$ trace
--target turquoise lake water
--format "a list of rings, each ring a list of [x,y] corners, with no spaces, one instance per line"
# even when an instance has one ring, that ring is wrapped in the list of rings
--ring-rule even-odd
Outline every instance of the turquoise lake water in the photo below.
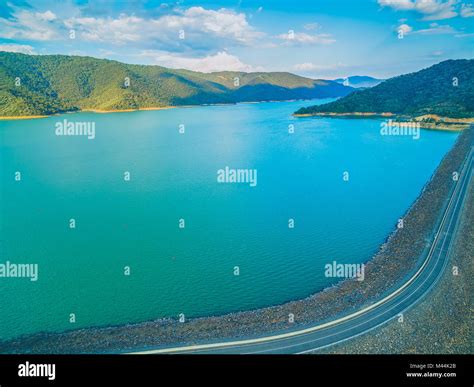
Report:
[[[181,312],[188,318],[259,308],[305,297],[335,282],[324,276],[324,265],[331,262],[354,263],[368,261],[419,194],[456,138],[454,133],[423,131],[419,140],[404,136],[380,136],[380,120],[360,119],[293,118],[291,112],[315,102],[299,101],[200,107],[112,114],[76,113],[36,120],[0,121],[0,263],[38,263],[39,278],[35,283],[26,278],[0,278],[0,339],[12,338],[23,334],[139,322],[162,317],[177,317]],[[62,120],[95,122],[96,138],[55,136],[55,123]],[[217,184],[217,170],[227,167],[257,169],[257,184]],[[295,219],[295,229],[288,228],[288,218]],[[69,323],[70,312],[76,314],[76,324]],[[76,219],[76,229],[69,228],[70,218]],[[185,229],[177,227],[180,218],[185,219]],[[15,181],[15,171],[21,171],[21,181]],[[130,276],[124,276],[124,266],[130,266]],[[124,181],[124,171],[131,173],[130,181]],[[343,171],[349,172],[349,181],[343,181]],[[179,134],[179,125],[184,125],[185,133]],[[287,133],[292,123],[295,133]],[[233,275],[237,265],[241,275]]]

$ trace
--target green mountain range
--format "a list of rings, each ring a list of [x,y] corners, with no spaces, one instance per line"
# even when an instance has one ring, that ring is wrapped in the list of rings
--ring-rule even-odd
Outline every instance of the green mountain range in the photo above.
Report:
[[[56,55],[27,55],[18,53],[0,52],[0,116],[18,116],[45,115],[69,111],[93,109],[98,110],[116,110],[171,106],[265,101],[322,98],[344,96],[355,90],[335,82],[323,80],[314,80],[283,72],[264,73],[224,72],[207,73],[170,69],[159,66],[126,64],[110,60],[87,57]]]
[[[327,104],[302,108],[294,114],[299,115],[321,115],[331,113],[339,114],[358,113],[391,113],[402,116],[413,117],[427,115],[435,115],[452,118],[474,118],[474,60],[460,59],[462,60],[448,60],[417,72],[391,78],[369,89],[357,91],[335,101]]]

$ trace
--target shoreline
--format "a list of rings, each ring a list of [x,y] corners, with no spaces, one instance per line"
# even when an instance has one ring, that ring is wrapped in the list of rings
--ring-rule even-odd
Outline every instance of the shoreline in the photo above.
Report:
[[[1,115],[0,120],[22,120],[33,119],[46,118],[51,116],[53,115],[33,115],[31,116],[2,116]]]
[[[394,113],[388,112],[379,113],[375,112],[350,112],[346,113],[324,112],[312,113],[298,114],[294,113],[293,116],[297,118],[319,117],[342,118],[347,118],[351,119],[360,118],[383,118],[392,117],[396,119],[392,122],[402,125],[405,124],[417,124],[421,129],[425,129],[449,131],[462,131],[468,128],[472,124],[474,123],[474,118],[454,118],[441,116],[434,114],[427,114],[419,116],[408,116],[398,115]]]
[[[117,109],[113,110],[91,109],[82,109],[72,113],[90,112],[102,114],[109,113],[118,113],[129,112],[144,111],[163,110],[170,109],[178,107],[182,107],[180,106],[164,106],[162,107],[150,107],[134,109]]]
[[[324,97],[326,98],[302,99],[278,100],[249,101],[245,101],[230,103],[199,104],[193,105],[183,105],[148,107],[124,109],[114,109],[108,110],[89,108],[60,112],[46,115],[16,116],[0,116],[0,120],[22,120],[44,118],[68,114],[90,112],[101,114],[112,113],[119,113],[132,112],[145,111],[164,110],[178,108],[189,108],[213,106],[230,106],[242,104],[276,103],[283,102],[311,101],[315,100],[333,98],[339,98],[337,97]]]
[[[391,117],[396,116],[394,113],[388,112],[379,113],[375,112],[349,112],[345,113],[327,112],[322,112],[320,113],[308,113],[300,114],[294,113],[293,116],[296,117],[319,117],[317,116],[326,117],[347,117],[351,118],[360,117]]]
[[[126,352],[177,345],[228,339],[257,337],[270,332],[275,333],[287,331],[326,321],[358,309],[370,303],[395,287],[416,269],[426,245],[426,240],[431,238],[453,183],[451,173],[458,168],[472,144],[474,135],[474,128],[460,134],[456,142],[441,161],[439,165],[412,205],[407,210],[404,216],[405,227],[391,232],[372,257],[366,261],[366,280],[361,282],[353,280],[343,280],[332,286],[302,299],[254,310],[238,312],[217,316],[191,318],[184,323],[179,323],[176,319],[164,318],[145,322],[114,326],[84,328],[58,333],[37,333],[0,342],[0,353],[109,353]],[[295,315],[295,323],[289,323],[287,317],[290,313]]]
[[[85,109],[54,113],[55,114],[43,115],[19,116],[0,116],[0,120],[22,120],[44,118],[51,117],[68,114],[88,112],[99,113],[99,114],[108,113],[117,113],[128,112],[143,111],[158,110],[162,110],[174,108],[179,107],[187,107],[185,106],[165,106],[161,107],[151,107],[135,109],[120,109],[112,110],[90,109]]]

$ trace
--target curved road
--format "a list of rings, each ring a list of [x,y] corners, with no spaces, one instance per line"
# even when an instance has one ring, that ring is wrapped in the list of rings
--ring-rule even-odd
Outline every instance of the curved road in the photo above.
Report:
[[[296,331],[253,339],[187,346],[165,348],[134,353],[141,354],[177,353],[236,354],[273,354],[306,353],[341,342],[360,335],[386,323],[416,304],[435,286],[442,274],[447,264],[451,245],[463,207],[464,198],[472,176],[473,152],[472,148],[464,163],[459,179],[456,183],[430,249],[423,263],[416,273],[406,282],[386,297],[354,313],[326,323]]]

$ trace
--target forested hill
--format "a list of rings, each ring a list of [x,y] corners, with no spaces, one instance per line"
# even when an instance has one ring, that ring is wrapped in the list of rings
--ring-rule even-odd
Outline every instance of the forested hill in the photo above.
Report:
[[[225,72],[207,73],[170,69],[159,66],[126,64],[110,60],[87,57],[56,55],[27,55],[18,53],[0,52],[0,116],[18,116],[45,115],[68,111],[93,109],[100,110],[114,110],[187,105],[247,102],[335,97],[345,96],[354,90],[332,81],[314,80],[283,72],[263,73]]]
[[[474,60],[459,59],[461,60],[448,60],[417,72],[391,78],[372,88],[355,92],[331,103],[303,108],[297,111],[295,115],[315,115],[327,113],[343,114],[354,113],[393,113],[398,115],[417,116],[435,114],[443,117],[460,118],[469,118],[474,117]]]

